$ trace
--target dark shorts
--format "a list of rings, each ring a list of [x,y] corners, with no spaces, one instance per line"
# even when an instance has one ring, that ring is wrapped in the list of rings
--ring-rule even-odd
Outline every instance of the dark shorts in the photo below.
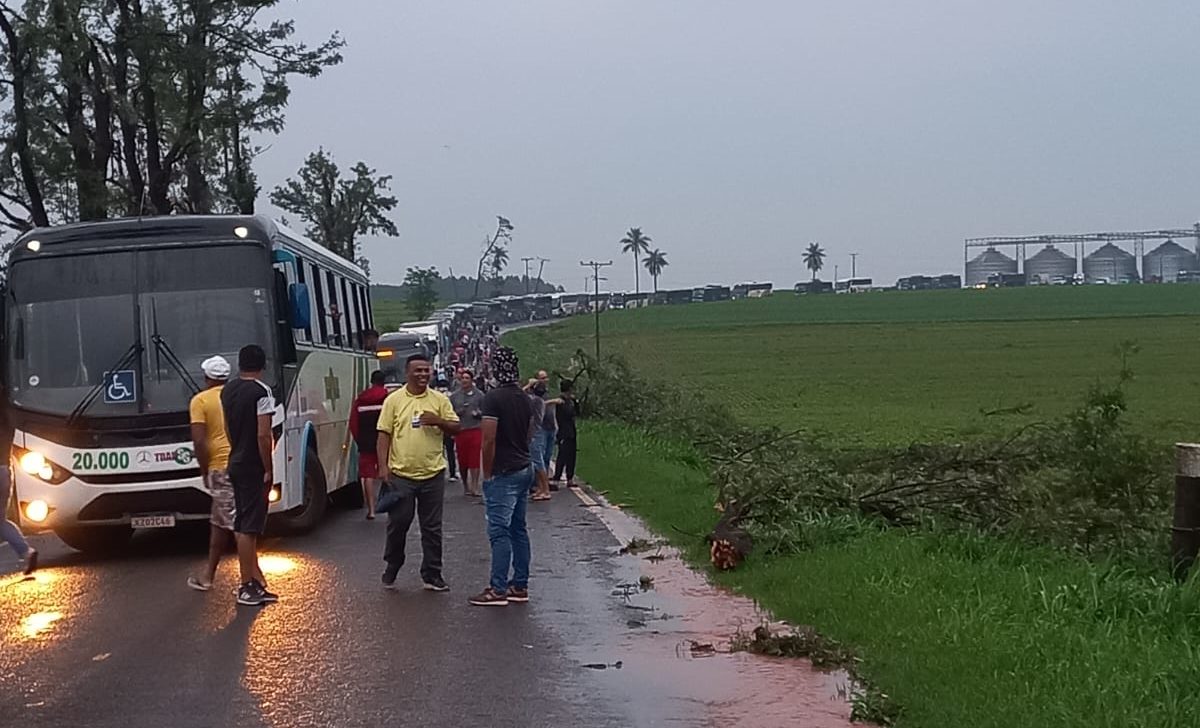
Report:
[[[268,509],[269,486],[263,483],[263,473],[238,473],[231,470],[228,474],[233,489],[234,505],[233,532],[245,534],[261,534],[265,531]]]

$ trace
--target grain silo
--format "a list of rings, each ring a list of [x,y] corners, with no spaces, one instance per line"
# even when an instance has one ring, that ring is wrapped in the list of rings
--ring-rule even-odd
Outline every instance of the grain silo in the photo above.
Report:
[[[967,287],[988,282],[989,276],[996,274],[1016,274],[1018,269],[1016,260],[990,246],[977,257],[966,263],[965,274]]]
[[[1143,273],[1146,280],[1158,280],[1164,282],[1175,282],[1181,272],[1195,272],[1199,268],[1196,255],[1173,241],[1169,240],[1143,256]]]
[[[1139,280],[1135,256],[1111,243],[1107,243],[1101,247],[1085,257],[1083,263],[1083,271],[1085,278],[1088,282],[1095,282],[1105,280],[1111,283],[1131,282]]]
[[[1076,272],[1076,259],[1051,245],[1049,245],[1025,261],[1025,271],[1027,284],[1048,284],[1057,279],[1069,281]]]

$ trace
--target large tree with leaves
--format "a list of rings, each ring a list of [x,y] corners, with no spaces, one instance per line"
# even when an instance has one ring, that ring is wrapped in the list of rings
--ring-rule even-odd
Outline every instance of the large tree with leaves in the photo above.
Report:
[[[360,161],[350,171],[351,175],[344,179],[337,164],[322,148],[308,157],[298,173],[298,179],[289,179],[270,194],[271,204],[296,215],[307,224],[306,233],[317,242],[346,259],[362,263],[359,236],[374,234],[398,236],[397,226],[386,215],[397,206],[397,199],[389,194],[391,175],[376,176],[376,171]]]
[[[28,0],[0,3],[0,58],[5,76],[0,101],[0,224],[17,230],[78,219],[180,212],[253,211],[257,187],[250,164],[256,152],[251,135],[281,131],[292,77],[313,77],[340,60],[341,40],[336,34],[313,47],[296,41],[293,21],[262,19],[280,0]]]
[[[643,233],[640,227],[635,227],[630,229],[620,241],[623,253],[632,253],[635,265],[635,293],[640,293],[640,280],[639,259],[641,255],[650,252],[649,243],[652,242],[651,238]]]
[[[815,281],[817,273],[823,268],[824,260],[827,254],[822,247],[817,243],[810,243],[802,254],[802,260],[806,268],[810,270],[812,274],[812,280]]]
[[[403,283],[407,290],[406,294],[408,303],[413,316],[417,319],[422,320],[429,316],[435,309],[437,304],[436,284],[442,279],[436,267],[425,268],[414,267],[408,267]]]
[[[658,278],[669,264],[667,260],[665,252],[655,247],[655,249],[647,253],[643,263],[653,280],[654,292],[657,293],[658,289]]]

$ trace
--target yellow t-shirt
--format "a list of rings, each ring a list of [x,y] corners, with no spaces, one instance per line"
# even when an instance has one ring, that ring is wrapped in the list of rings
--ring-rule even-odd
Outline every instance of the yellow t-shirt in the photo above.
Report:
[[[412,395],[406,387],[402,387],[385,398],[376,429],[391,436],[388,466],[391,472],[401,477],[417,480],[431,479],[447,467],[443,443],[443,433],[440,428],[428,426],[412,427],[412,418],[426,412],[432,412],[448,422],[459,422],[448,397],[432,389],[427,389],[422,395]]]
[[[230,445],[227,437],[220,397],[223,387],[213,387],[196,394],[190,401],[189,411],[191,424],[204,424],[206,428],[206,439],[209,456],[209,470],[227,470],[230,453]]]

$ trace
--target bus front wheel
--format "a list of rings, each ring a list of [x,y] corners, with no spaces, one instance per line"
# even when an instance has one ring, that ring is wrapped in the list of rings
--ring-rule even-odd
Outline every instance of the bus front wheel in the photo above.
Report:
[[[325,474],[316,452],[310,449],[306,458],[305,472],[302,504],[296,508],[280,515],[281,526],[288,532],[299,533],[311,530],[319,523],[325,512],[328,500]]]
[[[72,548],[87,553],[105,554],[115,552],[127,545],[132,536],[133,530],[127,526],[92,526],[90,527],[75,527],[56,529],[55,534],[65,543]]]

